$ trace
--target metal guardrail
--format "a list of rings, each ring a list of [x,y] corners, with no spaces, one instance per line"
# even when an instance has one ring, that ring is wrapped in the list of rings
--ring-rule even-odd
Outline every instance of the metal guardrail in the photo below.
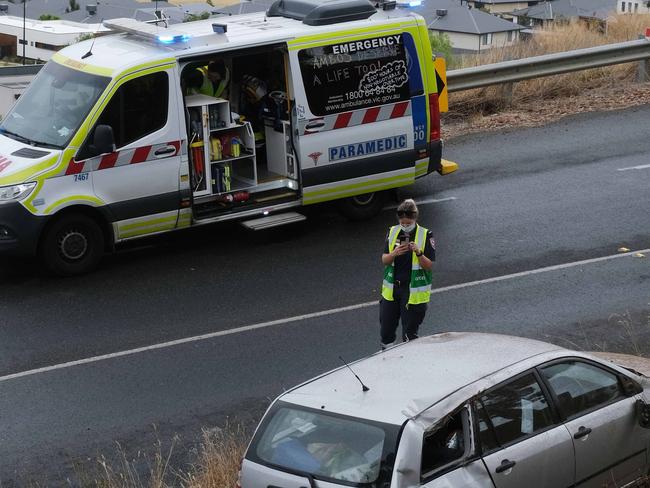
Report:
[[[588,48],[497,63],[470,68],[451,70],[447,72],[448,92],[460,91],[548,76],[588,69],[637,61],[644,61],[650,58],[650,40],[644,38],[639,40]],[[643,68],[647,73],[647,66]],[[646,72],[643,79],[647,79]]]

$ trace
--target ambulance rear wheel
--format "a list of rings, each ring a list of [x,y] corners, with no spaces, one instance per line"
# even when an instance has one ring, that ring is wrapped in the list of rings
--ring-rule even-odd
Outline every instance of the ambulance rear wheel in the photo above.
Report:
[[[349,219],[356,221],[369,219],[375,216],[382,210],[388,199],[388,192],[384,191],[380,192],[374,192],[351,197],[341,200],[339,205],[339,209],[342,214]]]
[[[61,216],[51,223],[46,229],[42,238],[39,253],[42,260],[48,269],[53,273],[60,276],[71,276],[86,273],[94,269],[101,259],[104,249],[104,242],[102,230],[92,218],[79,213],[74,213]]]

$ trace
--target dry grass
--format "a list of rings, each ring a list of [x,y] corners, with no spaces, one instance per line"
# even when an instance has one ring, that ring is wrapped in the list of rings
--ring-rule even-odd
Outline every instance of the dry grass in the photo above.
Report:
[[[193,467],[192,471],[182,479],[184,488],[204,488],[235,487],[239,465],[246,448],[245,440],[248,436],[241,426],[222,430],[212,431],[204,431],[199,453],[199,460]]]
[[[131,455],[119,444],[116,445],[116,454],[112,458],[102,455],[90,464],[86,463],[75,468],[76,475],[74,480],[66,480],[66,485],[75,487],[94,488],[235,488],[240,462],[243,457],[250,432],[240,424],[227,423],[223,428],[204,429],[199,444],[187,452],[178,452],[178,437],[163,447],[162,441],[157,441],[151,450],[153,454],[141,451]],[[194,459],[188,468],[182,469],[178,465],[189,458]],[[37,483],[33,482],[29,485],[33,488],[47,488],[47,483]]]
[[[480,55],[465,56],[457,60],[454,67],[461,68],[529,57],[637,39],[650,23],[650,15],[622,15],[611,18],[605,34],[582,23],[575,23],[557,26],[544,30],[542,34],[507,49],[495,49]],[[576,95],[586,89],[616,86],[623,82],[634,80],[637,73],[638,63],[631,63],[524,81],[515,84],[512,95],[513,106],[538,100]],[[497,86],[450,94],[450,117],[495,113],[505,108],[506,102],[502,86]]]

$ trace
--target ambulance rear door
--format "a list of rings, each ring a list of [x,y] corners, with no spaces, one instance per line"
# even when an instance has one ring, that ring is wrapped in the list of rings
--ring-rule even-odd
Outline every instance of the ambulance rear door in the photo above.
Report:
[[[295,88],[297,128],[296,148],[299,155],[303,192],[303,203],[308,204],[379,191],[413,183],[416,175],[416,155],[426,150],[427,138],[426,108],[424,102],[416,107],[412,101],[423,99],[422,76],[414,37],[401,26],[384,26],[380,32],[354,31],[338,33],[316,40],[312,37],[289,42],[291,71]]]

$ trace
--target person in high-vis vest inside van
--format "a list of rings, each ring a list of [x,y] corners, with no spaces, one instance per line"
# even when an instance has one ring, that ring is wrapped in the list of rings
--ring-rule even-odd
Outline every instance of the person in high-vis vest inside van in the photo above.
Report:
[[[402,326],[402,341],[417,339],[419,328],[424,319],[431,291],[433,261],[435,261],[435,240],[429,230],[417,224],[418,210],[415,201],[407,198],[397,207],[397,214],[400,224],[391,227],[386,238],[382,260],[385,267],[380,306],[380,330],[382,350],[394,343],[396,339],[396,331],[401,318]]]
[[[207,66],[204,66],[196,69],[203,75],[203,80],[201,85],[198,89],[198,93],[199,93],[217,98],[228,98],[228,92],[230,80],[230,72],[223,60],[214,60],[209,62]]]

